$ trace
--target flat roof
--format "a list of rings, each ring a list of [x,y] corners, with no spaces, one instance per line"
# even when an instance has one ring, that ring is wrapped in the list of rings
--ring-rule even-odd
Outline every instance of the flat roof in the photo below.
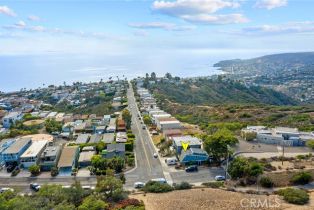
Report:
[[[121,143],[116,143],[118,144],[108,144],[107,147],[107,151],[125,151],[125,144]]]
[[[67,146],[63,148],[58,164],[58,167],[71,167],[77,151],[78,150],[78,146]]]
[[[19,112],[10,112],[5,116],[3,117],[6,118],[12,118],[16,117],[20,114],[22,113]]]
[[[34,157],[35,157],[41,152],[43,148],[47,145],[48,141],[44,140],[42,141],[38,141],[32,142],[31,146],[21,155],[21,158]]]
[[[97,153],[94,151],[83,151],[80,153],[79,162],[91,161],[92,157]]]
[[[99,134],[93,134],[91,137],[89,142],[92,143],[97,143],[102,139],[103,135]]]
[[[14,142],[10,147],[5,150],[2,154],[15,154],[19,152],[25,145],[29,144],[30,141],[31,143],[31,139],[29,138],[25,139],[19,139]]]
[[[111,143],[115,140],[114,139],[115,134],[113,133],[106,133],[102,135],[104,136],[103,137],[102,141],[106,143]]]
[[[56,156],[59,151],[60,151],[61,147],[59,146],[47,146],[43,153],[42,153],[41,157],[52,157]]]
[[[76,143],[80,144],[84,143],[87,143],[89,139],[90,135],[88,134],[80,134],[76,140]]]
[[[181,142],[189,142],[189,145],[200,145],[202,144],[200,139],[196,138],[198,137],[188,136],[181,136],[177,137],[172,137],[173,140],[177,146],[181,146]]]
[[[162,125],[163,124],[181,124],[180,121],[176,120],[174,121],[164,121],[158,122]]]

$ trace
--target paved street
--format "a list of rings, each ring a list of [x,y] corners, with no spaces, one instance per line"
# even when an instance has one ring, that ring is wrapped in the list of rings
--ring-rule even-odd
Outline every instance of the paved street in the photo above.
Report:
[[[149,138],[149,134],[147,130],[142,128],[143,124],[141,122],[138,118],[138,114],[139,114],[134,95],[132,87],[131,86],[128,90],[127,94],[129,106],[132,116],[132,132],[136,135],[136,139],[134,151],[136,155],[136,162],[137,167],[132,171],[126,174],[126,187],[128,188],[133,187],[134,183],[138,181],[146,182],[153,178],[164,178],[163,171],[159,159],[152,157],[155,152],[154,147],[152,143]]]

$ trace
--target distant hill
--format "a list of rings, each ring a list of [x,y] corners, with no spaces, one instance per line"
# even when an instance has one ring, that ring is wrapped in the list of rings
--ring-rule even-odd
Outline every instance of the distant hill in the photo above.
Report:
[[[158,83],[152,88],[157,96],[167,98],[174,102],[185,104],[211,105],[216,104],[262,104],[285,105],[289,105],[297,103],[293,99],[283,94],[268,88],[260,87],[256,86],[252,87],[248,87],[238,82],[231,80],[219,78],[220,79],[204,79],[193,80],[191,79],[187,80],[183,80],[179,83],[172,83],[166,82]]]
[[[304,52],[302,53],[289,53],[269,55],[256,58],[243,60],[239,59],[221,61],[214,65],[227,73],[230,78],[237,79],[245,81],[249,85],[260,85],[269,87],[279,91],[301,101],[314,102],[314,52]]]

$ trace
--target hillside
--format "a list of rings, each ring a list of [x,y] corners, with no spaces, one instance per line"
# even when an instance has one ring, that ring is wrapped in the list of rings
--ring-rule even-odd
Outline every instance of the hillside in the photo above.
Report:
[[[207,79],[203,78],[198,80],[186,79],[176,83],[166,82],[160,82],[155,84],[152,89],[157,97],[165,97],[174,102],[185,104],[210,105],[221,104],[261,104],[284,105],[288,105],[295,104],[295,101],[283,94],[268,88],[260,87],[257,86],[247,87],[240,83],[232,80],[217,78],[219,79]]]
[[[269,55],[251,59],[243,60],[239,59],[222,61],[214,65],[227,73],[230,78],[243,80],[248,85],[260,85],[267,86],[286,94],[298,100],[310,103],[314,102],[314,52],[305,52],[303,53],[289,53]]]

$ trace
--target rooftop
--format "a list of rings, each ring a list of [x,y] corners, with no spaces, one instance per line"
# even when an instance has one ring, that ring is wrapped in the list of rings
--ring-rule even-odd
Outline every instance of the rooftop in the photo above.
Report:
[[[31,146],[21,155],[21,158],[32,157],[36,157],[43,149],[47,144],[49,142],[45,140],[42,141],[38,141],[32,142]]]
[[[95,154],[97,152],[93,151],[84,151],[80,153],[79,162],[81,162],[90,161]]]
[[[114,133],[106,133],[102,135],[104,136],[103,137],[102,141],[106,143],[112,143],[114,140]]]
[[[78,146],[67,146],[63,148],[58,164],[58,168],[63,167],[71,167],[74,159],[78,150]]]
[[[121,152],[125,151],[125,144],[119,143],[115,144],[109,144],[107,145],[107,149],[108,153],[110,151],[123,151]]]
[[[60,146],[47,146],[43,153],[42,153],[41,157],[52,157],[56,156],[58,152],[61,148]]]
[[[176,145],[181,146],[181,142],[189,142],[189,145],[200,145],[202,144],[200,139],[197,138],[192,136],[180,136],[178,137],[172,137],[172,138]]]
[[[25,145],[29,144],[31,141],[31,139],[29,138],[25,139],[21,139],[17,140],[8,148],[2,153],[5,154],[14,154],[18,153],[21,149],[21,148],[25,147]]]
[[[80,134],[76,140],[77,145],[78,144],[87,143],[89,139],[90,135],[88,134]]]

